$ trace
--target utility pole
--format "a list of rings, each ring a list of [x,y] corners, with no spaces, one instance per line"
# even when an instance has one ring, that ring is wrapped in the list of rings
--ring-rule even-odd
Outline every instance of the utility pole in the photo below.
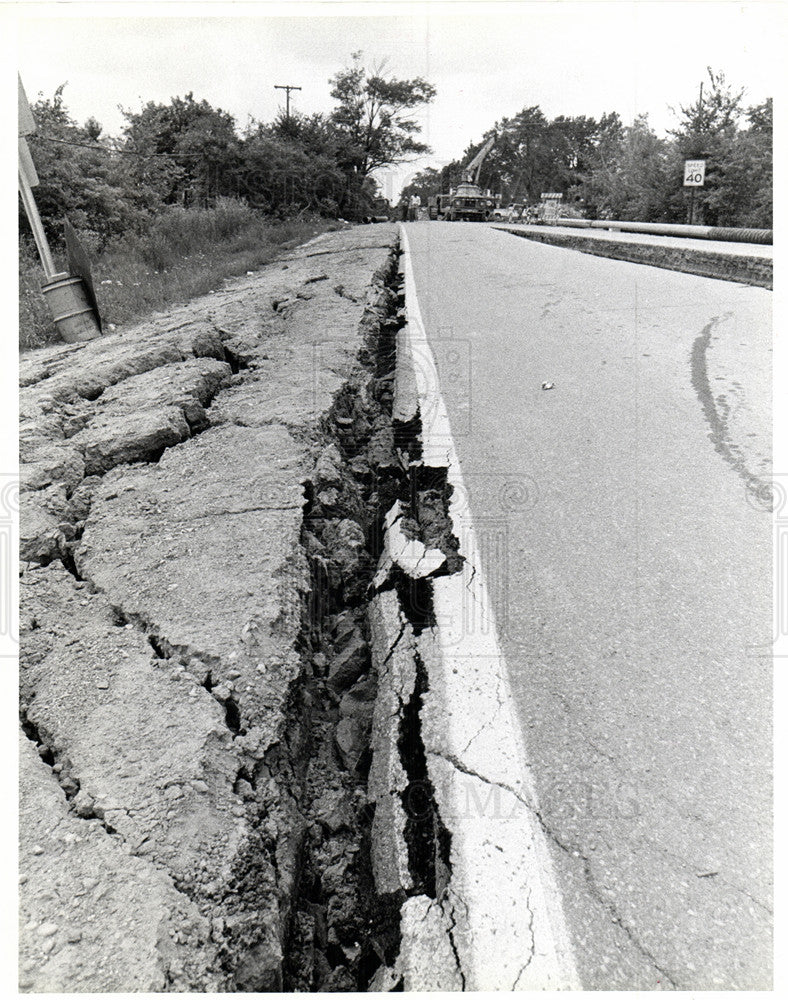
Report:
[[[289,85],[274,85],[275,89],[282,89],[286,91],[286,120],[289,121],[290,115],[290,92],[294,90],[299,90],[303,89],[299,86]]]

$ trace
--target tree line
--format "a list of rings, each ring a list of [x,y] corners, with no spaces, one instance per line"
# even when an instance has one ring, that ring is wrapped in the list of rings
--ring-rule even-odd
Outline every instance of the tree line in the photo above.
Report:
[[[148,102],[139,110],[122,109],[124,123],[120,136],[107,136],[95,117],[79,125],[66,107],[63,84],[50,99],[42,96],[31,106],[38,131],[28,139],[40,182],[34,193],[46,231],[56,245],[62,237],[62,217],[67,216],[91,249],[100,250],[130,232],[142,232],[152,219],[168,207],[207,208],[228,197],[280,219],[307,212],[356,220],[371,210],[378,193],[373,171],[431,150],[419,139],[414,110],[432,100],[436,90],[423,78],[400,80],[385,74],[385,66],[366,67],[359,51],[329,82],[336,108],[329,114],[280,113],[270,124],[250,119],[241,129],[231,114],[189,94],[172,98],[169,103]],[[28,225],[20,211],[20,232],[25,233]]]
[[[154,218],[171,207],[207,208],[229,197],[278,219],[309,213],[356,220],[372,212],[379,191],[374,171],[429,153],[414,112],[434,100],[435,88],[423,78],[400,80],[386,74],[384,66],[366,67],[361,53],[357,53],[328,81],[335,106],[330,114],[279,114],[270,124],[250,119],[241,128],[232,115],[189,93],[164,103],[149,102],[138,110],[122,109],[124,122],[120,136],[108,136],[93,117],[80,126],[66,107],[63,85],[51,98],[40,97],[31,107],[39,129],[28,139],[40,179],[35,195],[48,236],[57,245],[62,236],[62,219],[67,215],[91,250],[100,250],[128,234],[144,232]],[[696,193],[696,222],[722,226],[772,227],[772,100],[747,108],[743,94],[710,68],[703,97],[676,110],[676,127],[664,138],[657,136],[643,115],[626,127],[615,111],[596,119],[585,116],[548,118],[534,105],[498,122],[456,160],[441,169],[429,167],[417,173],[402,195],[419,194],[424,200],[458,183],[462,167],[494,133],[497,141],[484,166],[480,182],[502,196],[503,203],[538,201],[541,192],[561,192],[576,213],[587,217],[679,222],[687,221],[687,191],[682,187],[684,159],[707,160],[706,185]],[[20,213],[20,232],[25,235],[28,223]]]
[[[586,116],[546,118],[538,106],[527,107],[511,118],[503,118],[466,149],[463,156],[440,169],[429,167],[419,172],[402,192],[406,197],[418,193],[422,201],[457,184],[463,166],[494,133],[497,142],[483,165],[480,184],[502,195],[502,203],[535,203],[543,192],[560,192],[572,212],[589,218],[660,222],[688,222],[688,191],[682,186],[685,159],[705,159],[707,164],[705,186],[695,191],[694,220],[697,224],[772,228],[773,142],[772,98],[746,108],[743,90],[733,90],[722,73],[710,69],[699,99],[675,110],[676,126],[662,139],[651,129],[646,115],[638,116],[631,126],[624,126],[617,112],[604,113],[599,120]]]

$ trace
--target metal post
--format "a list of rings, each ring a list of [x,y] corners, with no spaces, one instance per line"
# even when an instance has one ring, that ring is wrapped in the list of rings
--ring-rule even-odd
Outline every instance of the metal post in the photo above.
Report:
[[[703,81],[701,81],[699,89],[698,110],[698,115],[696,123],[699,139],[701,138],[703,133],[702,129],[703,123]],[[695,188],[691,187],[690,214],[689,225],[694,224],[694,212]],[[697,149],[700,153],[700,141]]]
[[[57,273],[54,262],[30,185],[24,173],[21,169],[18,173],[19,189],[23,204],[36,244],[47,280],[53,278]]]

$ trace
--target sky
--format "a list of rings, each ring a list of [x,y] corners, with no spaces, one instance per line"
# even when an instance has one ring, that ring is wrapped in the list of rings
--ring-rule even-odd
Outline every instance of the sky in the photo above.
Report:
[[[438,89],[436,100],[422,113],[423,135],[434,154],[381,175],[384,194],[393,198],[412,173],[427,164],[439,166],[456,158],[497,120],[535,104],[550,118],[560,114],[593,116],[616,109],[627,124],[644,112],[660,134],[676,121],[668,108],[695,100],[707,66],[723,71],[753,104],[786,89],[785,52],[788,48],[788,5],[782,0],[750,0],[746,3],[626,0],[615,2],[541,0],[537,2],[307,3],[28,3],[1,5],[16,12],[18,68],[31,101],[41,92],[49,97],[66,80],[65,102],[78,122],[94,115],[109,134],[118,134],[123,122],[120,106],[135,110],[149,100],[163,102],[189,91],[232,113],[241,128],[250,118],[269,121],[283,104],[284,94],[274,84],[295,84],[303,88],[292,95],[293,107],[308,113],[332,109],[329,78],[361,49],[368,66],[385,61],[387,71],[400,78],[425,77]]]

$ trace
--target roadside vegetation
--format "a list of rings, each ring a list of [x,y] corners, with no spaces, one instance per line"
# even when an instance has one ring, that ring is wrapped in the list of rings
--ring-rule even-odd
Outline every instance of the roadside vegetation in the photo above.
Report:
[[[701,225],[772,228],[773,144],[772,98],[754,106],[745,106],[743,91],[733,89],[722,74],[709,69],[702,97],[674,110],[676,124],[667,137],[658,137],[643,114],[626,127],[614,110],[597,120],[586,116],[546,118],[538,106],[526,107],[515,116],[498,121],[459,158],[441,169],[428,168],[417,174],[403,193],[427,199],[460,181],[462,167],[494,133],[496,145],[485,160],[480,183],[502,196],[502,204],[538,202],[543,192],[562,193],[565,213],[592,218],[656,222],[687,222],[689,195],[682,182],[685,159],[705,159],[707,164],[705,186],[695,190],[694,222]]]
[[[281,114],[271,124],[249,120],[241,130],[230,114],[189,93],[165,103],[148,102],[138,110],[125,110],[121,136],[106,136],[94,117],[79,125],[68,111],[62,85],[51,98],[41,96],[31,106],[38,131],[27,139],[40,181],[33,192],[58,266],[66,270],[63,222],[68,217],[89,257],[103,321],[117,325],[217,288],[224,278],[259,268],[285,247],[297,244],[326,229],[365,218],[378,202],[378,186],[371,172],[430,150],[418,139],[419,127],[412,111],[432,100],[436,91],[424,79],[400,80],[385,75],[383,66],[366,69],[359,52],[329,82],[336,106],[332,114]],[[40,289],[42,272],[26,218],[20,204],[20,347],[28,350],[57,338]]]
[[[314,215],[281,220],[263,218],[242,202],[231,199],[220,199],[214,208],[170,209],[153,221],[147,234],[132,234],[91,253],[93,278],[105,332],[151,313],[219,289],[224,280],[260,268],[284,251],[328,230],[342,227],[340,223]],[[41,292],[42,269],[32,240],[28,238],[21,242],[19,262],[20,312],[20,348],[27,351],[58,339],[49,310]],[[64,254],[56,254],[56,263],[66,271]],[[88,250],[90,241],[83,232],[82,241]]]
[[[28,141],[40,180],[34,194],[58,265],[65,269],[63,222],[68,217],[91,259],[98,301],[105,323],[118,325],[216,288],[223,279],[262,266],[283,246],[294,245],[331,226],[382,213],[374,171],[431,152],[420,140],[416,112],[434,99],[435,89],[424,79],[399,80],[386,75],[382,66],[368,69],[358,52],[328,83],[336,106],[330,114],[281,114],[270,124],[250,119],[241,129],[230,114],[189,93],[165,103],[148,102],[136,110],[125,109],[121,136],[108,136],[93,117],[80,126],[66,107],[63,84],[50,99],[41,95],[32,107],[38,130]],[[481,183],[502,196],[502,204],[538,202],[542,192],[561,192],[567,215],[653,222],[687,222],[688,195],[682,184],[684,159],[706,159],[706,184],[695,193],[695,222],[708,225],[768,228],[772,226],[772,100],[747,108],[743,94],[710,69],[703,98],[676,110],[676,126],[666,138],[656,136],[644,114],[626,127],[615,111],[596,118],[560,116],[550,121],[536,105],[498,122],[456,160],[441,169],[423,169],[403,191],[403,198],[418,193],[424,202],[460,181],[462,167],[495,132],[496,145],[485,161]],[[20,346],[27,350],[57,338],[40,289],[42,274],[28,224],[20,205]]]

